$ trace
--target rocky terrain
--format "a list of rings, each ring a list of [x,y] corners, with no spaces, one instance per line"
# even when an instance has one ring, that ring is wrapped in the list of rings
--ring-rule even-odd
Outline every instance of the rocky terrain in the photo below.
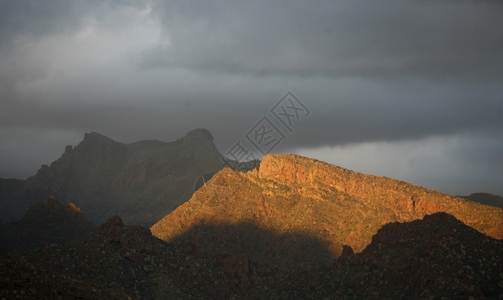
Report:
[[[151,225],[189,199],[194,190],[194,184],[202,174],[219,171],[224,165],[220,154],[214,144],[212,135],[206,129],[197,129],[188,133],[185,137],[173,142],[165,142],[150,140],[127,144],[120,143],[97,133],[85,134],[84,140],[75,147],[67,146],[63,155],[49,166],[45,165],[40,168],[36,175],[25,180],[1,179],[0,184],[0,221],[4,223],[19,220],[33,204],[40,200],[53,195],[65,203],[72,202],[82,209],[83,214],[97,225],[114,215],[118,214],[123,217],[125,223]]]
[[[65,206],[61,205],[57,199],[50,196],[46,203],[39,201],[32,206],[21,220],[5,224],[0,226],[0,249],[10,252],[34,249],[45,244],[62,244],[81,239],[90,235],[97,227],[83,216],[79,208],[70,202]]]
[[[382,227],[372,239],[371,243],[360,253],[354,255],[349,247],[335,264],[324,270],[308,285],[298,285],[299,295],[307,295],[313,299],[503,299],[503,241],[490,238],[467,226],[447,213],[437,213],[408,223],[391,223]]]
[[[286,267],[306,269],[326,264],[343,253],[343,245],[348,245],[356,252],[360,252],[367,247],[378,230],[387,223],[406,222],[421,219],[426,215],[438,212],[447,212],[469,226],[488,236],[498,239],[503,239],[503,210],[454,197],[396,180],[354,172],[318,161],[294,155],[266,155],[259,169],[246,173],[241,173],[228,169],[221,170],[187,202],[165,217],[151,228],[152,233],[157,237],[168,242],[192,243],[211,253],[216,253],[223,248],[235,255],[242,254],[258,262]],[[312,239],[316,239],[320,247],[308,247]],[[263,232],[275,232],[272,237]]]
[[[245,173],[226,168],[208,176],[190,199],[150,228],[125,225],[119,216],[112,217],[87,237],[64,244],[46,244],[34,250],[10,253],[0,251],[0,299],[297,299],[503,299],[503,210],[454,197],[388,178],[361,174],[318,161],[294,155],[267,155],[258,169]],[[46,206],[57,205],[53,198]]]
[[[167,243],[154,237],[147,228],[123,225],[119,216],[111,218],[89,237],[66,245],[48,245],[34,251],[14,254],[0,253],[0,298],[11,299],[445,299],[503,299],[503,242],[484,235],[445,213],[436,213],[423,219],[405,223],[390,223],[381,228],[362,252],[355,254],[350,247],[345,246],[342,255],[331,264],[307,270],[283,268],[257,262],[247,256],[228,254],[225,248],[218,253],[209,253],[193,244]]]

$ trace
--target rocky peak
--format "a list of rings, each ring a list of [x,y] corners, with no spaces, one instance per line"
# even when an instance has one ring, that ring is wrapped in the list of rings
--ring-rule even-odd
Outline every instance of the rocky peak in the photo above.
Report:
[[[32,206],[21,220],[5,224],[0,231],[0,248],[10,251],[26,250],[38,247],[47,244],[55,243],[60,244],[64,243],[85,237],[95,230],[95,226],[81,214],[80,209],[75,204],[71,203],[65,206],[61,204],[55,197],[51,196],[46,203],[39,201]]]
[[[211,142],[213,142],[213,137],[211,133],[206,129],[202,128],[197,128],[187,133],[187,135],[183,138],[186,139],[193,140],[198,139],[202,139],[207,140]]]
[[[186,202],[151,228],[152,234],[165,241],[178,240],[177,236],[184,232],[185,242],[190,242],[210,252],[219,247],[218,243],[224,244],[231,254],[242,253],[263,263],[275,262],[281,266],[303,263],[299,257],[316,257],[314,261],[304,262],[310,264],[322,264],[342,254],[344,245],[349,245],[357,254],[370,244],[372,237],[385,224],[395,222],[409,222],[437,212],[449,213],[467,225],[489,236],[499,239],[503,239],[503,210],[471,202],[404,182],[384,177],[362,174],[312,159],[289,154],[285,155],[266,155],[258,170],[242,173],[226,168],[216,174]],[[248,240],[257,241],[254,248],[238,236],[246,236]],[[275,236],[274,241],[264,240],[264,236]],[[227,224],[235,224],[230,230]],[[262,240],[265,248],[259,248]],[[263,235],[266,231],[274,234]]]
[[[62,206],[59,202],[54,196],[50,196],[47,202],[47,208],[52,209],[61,209],[62,207]]]
[[[101,134],[95,132],[91,132],[89,133],[85,133],[84,136],[83,142],[90,143],[95,143],[112,142],[116,142],[111,139]]]
[[[110,151],[116,149],[125,147],[125,145],[121,143],[115,141],[110,138],[103,135],[95,132],[85,133],[84,138],[73,150],[78,153],[86,153],[86,154],[97,151],[106,153],[104,152]]]
[[[390,210],[398,217],[398,221],[403,222],[437,212],[447,212],[482,232],[499,239],[503,239],[503,210],[471,202],[459,197],[454,197],[405,182],[385,177],[364,174],[352,171],[320,161],[290,154],[284,155],[271,155],[265,156],[259,170],[255,174],[258,178],[270,180],[289,186],[311,187],[329,187],[352,196],[373,204],[378,204]]]
[[[28,210],[27,214],[23,218],[24,220],[31,219],[37,219],[44,218],[49,215],[52,216],[61,216],[65,215],[70,216],[81,215],[80,209],[74,204],[70,202],[65,206],[60,203],[54,196],[50,196],[47,201],[47,203],[40,201],[35,204]]]
[[[110,218],[106,221],[106,222],[100,225],[99,230],[102,231],[115,231],[119,230],[120,231],[124,225],[120,216],[114,216]]]
[[[52,195],[76,204],[97,225],[116,215],[120,215],[126,224],[141,224],[150,226],[182,203],[188,200],[194,191],[194,184],[202,174],[216,172],[222,168],[223,164],[220,153],[212,141],[212,136],[206,129],[197,129],[188,133],[186,137],[172,142],[163,142],[155,140],[146,140],[128,144],[117,142],[96,132],[86,133],[83,140],[75,147],[67,146],[63,155],[49,166],[45,165],[32,177],[16,190],[0,189],[4,207],[0,212],[0,221],[19,220],[26,212],[29,207],[44,197]],[[0,187],[5,186],[5,181],[0,183]]]
[[[64,154],[71,154],[73,151],[73,146],[71,145],[67,145],[65,148]]]
[[[341,258],[334,267],[324,276],[318,276],[312,284],[318,292],[315,299],[441,299],[497,299],[503,297],[503,276],[501,272],[503,264],[503,256],[501,250],[503,242],[491,238],[467,226],[449,214],[441,212],[426,216],[422,219],[404,223],[390,223],[383,226],[373,238],[371,243],[360,253]],[[349,293],[353,297],[346,297]]]

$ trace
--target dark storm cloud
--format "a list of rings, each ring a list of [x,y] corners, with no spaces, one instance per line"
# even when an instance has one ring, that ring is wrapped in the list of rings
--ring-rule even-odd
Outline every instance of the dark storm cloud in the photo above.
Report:
[[[499,135],[487,135],[481,134],[472,136],[468,139],[464,138],[458,139],[458,142],[448,148],[438,157],[429,161],[425,159],[418,161],[415,167],[417,171],[414,175],[414,180],[435,189],[458,195],[467,195],[476,191],[484,191],[495,194],[503,195],[503,155],[503,135],[500,131]]]
[[[207,1],[202,5],[197,1],[163,1],[158,3],[155,11],[160,14],[169,46],[162,45],[145,54],[144,63],[145,67],[173,66],[203,70],[216,70],[224,72],[239,72],[257,74],[276,74],[306,76],[329,76],[333,77],[360,76],[384,77],[409,75],[437,79],[466,76],[472,79],[501,79],[503,74],[503,31],[503,4],[497,1],[400,1],[396,0],[358,1],[252,1]]]
[[[0,37],[3,42],[1,47],[3,48],[16,41],[12,40],[23,36],[34,37],[42,35],[51,34],[62,31],[72,25],[73,6],[71,1],[60,0],[50,1],[26,1],[2,0],[0,3]]]
[[[281,129],[287,138],[273,150],[279,152],[307,149],[307,155],[317,148],[360,147],[361,155],[392,163],[392,159],[401,157],[417,164],[399,163],[401,170],[416,170],[416,175],[406,178],[417,179],[432,186],[438,181],[458,190],[462,183],[473,179],[489,191],[495,191],[503,163],[497,158],[503,138],[503,4],[499,1],[301,1],[111,1],[0,1],[0,158],[0,177],[25,177],[33,174],[42,163],[48,164],[59,156],[67,144],[77,145],[86,132],[95,131],[122,142],[132,142],[143,139],[175,140],[194,128],[203,127],[211,131],[220,150],[225,153],[239,140],[247,142],[245,135],[263,117],[267,117]],[[309,117],[297,121],[290,133],[269,111],[289,90],[311,110]],[[409,151],[424,141],[431,148],[445,149],[439,156],[403,156],[399,151]],[[452,161],[454,167],[438,167],[448,171],[435,173],[434,167],[442,161]],[[386,168],[375,162],[371,172],[387,174]],[[374,153],[367,143],[387,146]],[[445,142],[444,138],[464,140],[458,144]],[[453,183],[447,179],[463,173]]]

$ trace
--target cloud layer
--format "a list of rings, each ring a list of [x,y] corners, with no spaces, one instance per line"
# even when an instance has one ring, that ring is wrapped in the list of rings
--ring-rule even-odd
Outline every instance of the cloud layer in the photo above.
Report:
[[[245,136],[263,116],[274,122],[286,137],[273,151],[307,153],[344,166],[338,157],[348,157],[346,162],[364,161],[367,167],[356,164],[361,170],[403,179],[453,193],[472,181],[472,188],[503,194],[502,175],[503,131],[503,6],[500,1],[405,1],[389,0],[367,1],[245,1],[120,1],[20,1],[0,1],[0,166],[0,177],[26,177],[35,173],[40,164],[48,164],[61,154],[66,144],[77,144],[85,132],[96,131],[122,142],[132,142],[143,139],[175,140],[198,126],[211,130],[220,150],[225,153],[239,140],[253,148]],[[308,117],[296,121],[290,133],[269,111],[289,90],[312,112]],[[413,159],[408,153],[421,157],[421,163],[410,163]],[[378,145],[376,152],[368,145]]]

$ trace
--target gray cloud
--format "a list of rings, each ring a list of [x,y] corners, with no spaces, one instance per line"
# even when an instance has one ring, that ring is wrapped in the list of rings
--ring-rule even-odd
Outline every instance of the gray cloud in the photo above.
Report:
[[[207,1],[203,3],[192,1],[0,1],[0,158],[0,177],[28,177],[42,164],[48,164],[62,153],[65,145],[78,143],[85,132],[96,131],[122,142],[132,142],[143,139],[175,140],[194,128],[203,127],[211,131],[220,150],[225,153],[239,140],[252,147],[244,135],[263,117],[270,118],[287,137],[274,152],[297,152],[300,148],[317,155],[317,149],[340,147],[349,152],[324,152],[323,157],[352,154],[350,162],[374,155],[368,143],[396,145],[419,143],[436,139],[425,152],[443,149],[440,155],[410,157],[400,152],[412,149],[407,147],[385,148],[391,158],[402,159],[388,176],[414,180],[429,186],[445,185],[448,191],[460,189],[469,181],[488,191],[501,185],[502,162],[498,155],[503,137],[503,90],[501,83],[503,72],[503,5],[497,1],[397,1],[393,0],[316,2],[288,1],[271,2],[261,1]],[[288,91],[292,92],[311,110],[311,115],[294,123],[294,130],[290,133],[269,111]],[[435,167],[439,161],[451,162],[461,168]],[[457,138],[464,140],[458,148],[445,141]],[[376,172],[385,172],[385,168],[374,162]]]
[[[387,0],[373,2],[358,0],[333,2],[319,1],[307,3],[300,1],[277,2],[263,1],[246,2],[208,1],[203,5],[196,1],[177,1],[161,2],[155,7],[161,16],[166,42],[145,54],[143,64],[147,66],[183,67],[199,70],[217,70],[223,72],[239,72],[257,74],[275,74],[305,76],[329,76],[333,77],[366,76],[381,78],[391,76],[419,76],[437,80],[454,77],[485,78],[502,78],[503,33],[498,29],[503,27],[503,5],[497,1],[409,1]]]

